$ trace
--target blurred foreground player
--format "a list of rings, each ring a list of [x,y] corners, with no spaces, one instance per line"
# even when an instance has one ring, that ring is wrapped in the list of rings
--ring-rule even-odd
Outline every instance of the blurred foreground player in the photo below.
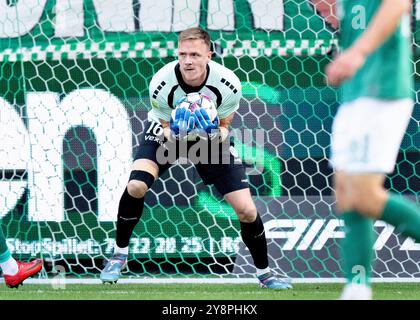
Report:
[[[5,283],[8,287],[13,288],[17,288],[22,284],[24,280],[37,274],[41,269],[43,264],[43,260],[39,259],[35,259],[29,262],[23,262],[15,260],[12,256],[7,246],[5,238],[2,230],[0,226],[0,267],[2,271]]]
[[[343,51],[326,68],[327,83],[336,86],[340,86],[342,103],[335,117],[332,130],[331,161],[334,171],[335,191],[338,209],[345,223],[345,237],[341,244],[342,266],[347,282],[340,299],[368,300],[372,298],[371,278],[374,238],[373,221],[379,219],[396,227],[397,231],[420,242],[420,211],[418,206],[413,202],[388,192],[383,187],[385,175],[393,171],[401,142],[413,111],[412,70],[410,36],[410,12],[411,2],[406,0],[338,0],[338,15],[340,19],[340,40]]]

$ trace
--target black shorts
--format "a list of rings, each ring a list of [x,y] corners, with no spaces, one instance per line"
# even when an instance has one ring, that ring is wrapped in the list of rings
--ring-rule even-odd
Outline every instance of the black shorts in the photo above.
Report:
[[[233,191],[244,189],[249,187],[244,165],[237,153],[232,140],[221,143],[208,141],[200,139],[196,141],[184,141],[170,142],[165,139],[163,133],[163,128],[160,123],[154,122],[149,122],[145,131],[141,136],[139,147],[134,160],[141,159],[147,159],[156,163],[159,168],[159,177],[168,170],[170,166],[180,158],[186,162],[186,159],[194,165],[203,181],[207,185],[213,184],[222,196]]]

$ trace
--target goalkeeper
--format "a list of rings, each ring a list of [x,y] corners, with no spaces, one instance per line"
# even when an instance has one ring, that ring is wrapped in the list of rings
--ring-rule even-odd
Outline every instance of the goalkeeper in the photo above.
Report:
[[[178,40],[178,61],[169,63],[159,70],[151,81],[149,88],[152,109],[148,114],[148,128],[143,134],[133,166],[129,181],[120,201],[117,219],[116,242],[113,254],[100,275],[102,282],[116,282],[127,260],[129,241],[134,228],[141,217],[144,205],[144,197],[156,179],[170,167],[172,161],[166,162],[159,158],[160,151],[177,149],[195,125],[207,139],[185,142],[189,148],[196,143],[203,142],[210,144],[214,143],[221,144],[218,163],[194,163],[197,170],[206,185],[213,184],[223,197],[232,207],[239,218],[242,238],[251,253],[257,272],[257,277],[262,288],[283,289],[291,288],[290,283],[277,278],[270,271],[267,252],[267,245],[263,224],[251,196],[244,167],[233,146],[223,142],[228,138],[228,130],[241,99],[241,86],[239,80],[232,71],[211,60],[212,56],[210,38],[207,32],[199,28],[191,28],[180,33]],[[211,122],[205,109],[198,109],[193,114],[188,110],[178,108],[173,120],[171,114],[180,98],[191,92],[200,92],[211,98],[216,103],[218,116]],[[175,157],[185,156],[178,149]],[[219,161],[227,157],[228,161]],[[213,154],[208,156],[214,159]]]
[[[3,274],[4,280],[7,286],[11,288],[18,288],[22,284],[24,280],[37,274],[41,269],[43,264],[43,260],[39,259],[35,259],[29,262],[21,262],[16,260],[12,257],[7,245],[1,226],[0,227],[0,268]]]
[[[343,268],[347,281],[341,299],[371,299],[370,277],[374,239],[373,220],[379,219],[396,227],[397,231],[420,242],[420,209],[415,203],[387,192],[383,186],[385,174],[393,171],[399,148],[413,109],[412,86],[412,72],[409,16],[410,0],[350,0],[337,2],[341,5],[338,9],[341,20],[341,46],[344,50],[326,69],[327,81],[333,85],[341,85],[342,103],[334,120],[332,132],[332,156],[331,160],[335,173],[335,189],[338,208],[345,222],[345,237],[341,245],[342,252]]]

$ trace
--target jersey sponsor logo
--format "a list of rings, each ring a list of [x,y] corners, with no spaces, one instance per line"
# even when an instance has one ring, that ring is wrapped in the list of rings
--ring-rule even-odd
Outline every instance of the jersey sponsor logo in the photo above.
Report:
[[[151,104],[153,108],[159,109],[159,106],[156,100],[151,100]]]
[[[163,142],[161,138],[153,135],[146,135],[145,137],[145,141],[153,141],[159,143],[161,145],[163,145]]]
[[[146,131],[144,140],[147,141],[153,141],[158,143],[161,145],[163,145],[163,128],[161,124],[156,122],[152,122]]]

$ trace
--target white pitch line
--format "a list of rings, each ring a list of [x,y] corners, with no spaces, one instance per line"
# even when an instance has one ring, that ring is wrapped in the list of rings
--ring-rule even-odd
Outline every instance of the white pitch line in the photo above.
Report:
[[[175,279],[171,278],[165,279],[157,279],[153,278],[147,279],[143,278],[139,279],[131,278],[123,278],[117,281],[120,284],[254,284],[258,283],[255,278],[225,279],[198,279],[194,278],[188,279]],[[25,284],[48,284],[52,285],[65,284],[100,284],[102,283],[100,279],[87,278],[83,279],[55,278],[50,279],[29,279],[25,280]],[[345,278],[308,278],[304,279],[298,278],[292,279],[291,282],[295,284],[300,283],[314,284],[333,283],[345,283]],[[387,278],[385,279],[372,279],[373,283],[420,283],[420,278]]]

